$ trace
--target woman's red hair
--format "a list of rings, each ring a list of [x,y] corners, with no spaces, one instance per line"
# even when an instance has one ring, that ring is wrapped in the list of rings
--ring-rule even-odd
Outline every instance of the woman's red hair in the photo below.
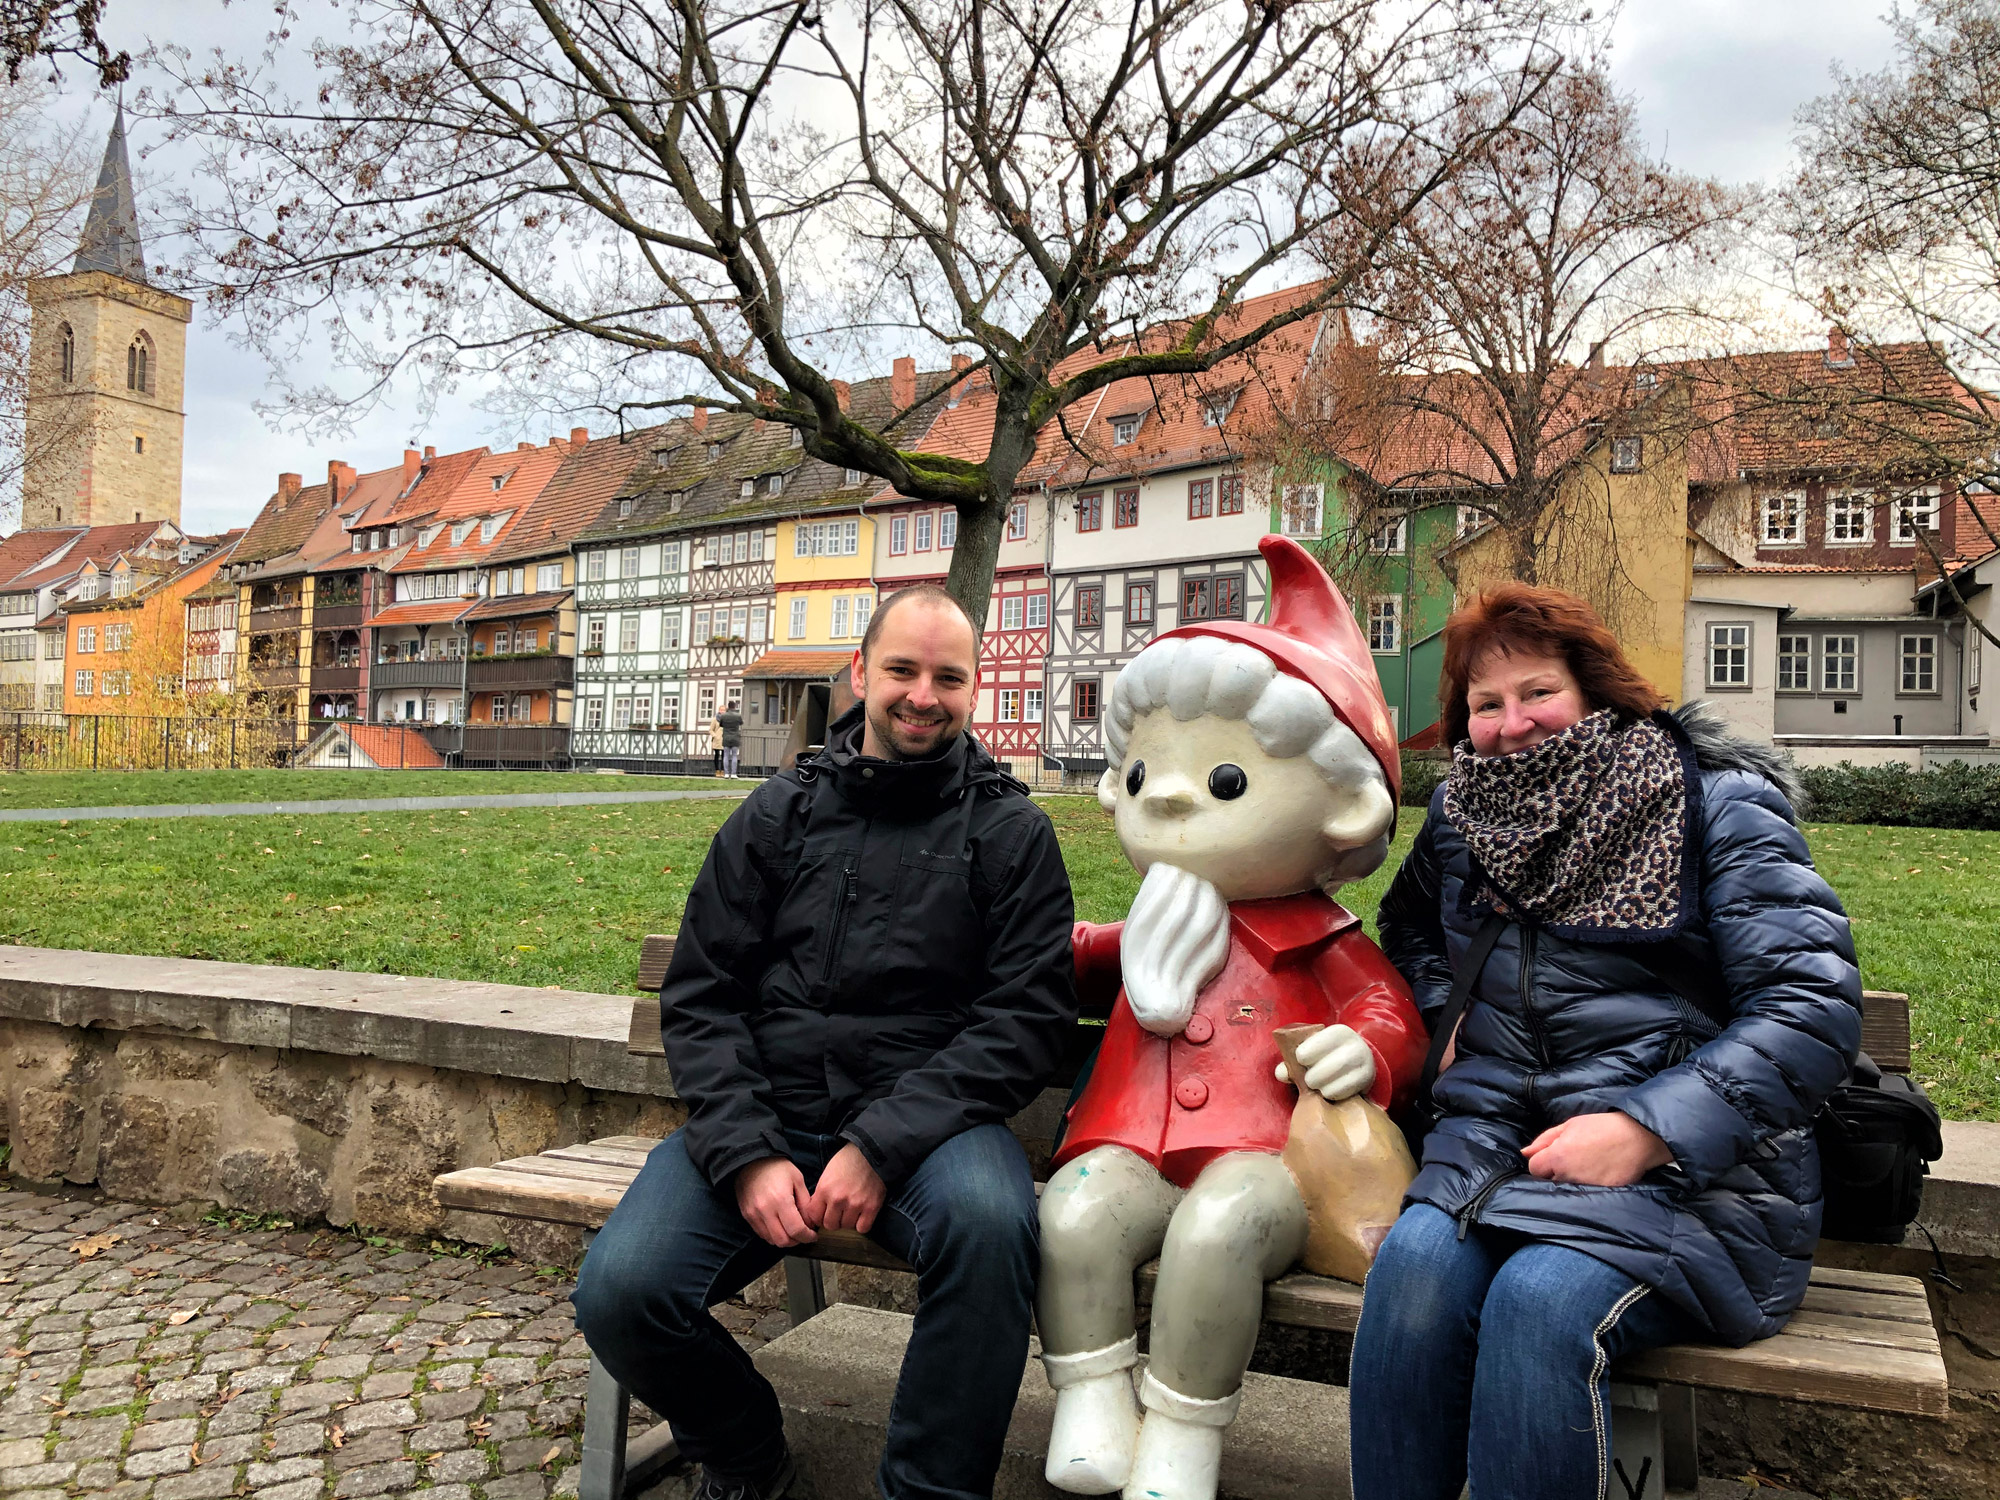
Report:
[[[1593,712],[1609,707],[1632,719],[1641,718],[1665,706],[1664,697],[1630,663],[1597,612],[1583,599],[1559,590],[1509,582],[1487,588],[1453,613],[1445,626],[1443,666],[1440,693],[1445,746],[1455,746],[1467,737],[1469,720],[1468,689],[1474,670],[1490,650],[1499,649],[1511,655],[1563,657]]]

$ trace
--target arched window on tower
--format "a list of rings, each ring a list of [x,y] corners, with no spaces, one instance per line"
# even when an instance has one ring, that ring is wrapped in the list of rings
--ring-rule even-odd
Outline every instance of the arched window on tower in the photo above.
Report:
[[[140,333],[128,348],[127,388],[144,394],[152,391],[151,346],[146,334]]]
[[[65,322],[61,327],[60,350],[60,378],[66,385],[75,381],[76,356],[76,346],[74,330]]]

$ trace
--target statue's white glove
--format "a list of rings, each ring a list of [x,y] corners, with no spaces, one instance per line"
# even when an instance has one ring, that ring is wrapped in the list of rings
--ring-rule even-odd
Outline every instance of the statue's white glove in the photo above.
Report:
[[[1376,1076],[1376,1066],[1372,1049],[1348,1026],[1336,1024],[1327,1026],[1307,1038],[1297,1049],[1297,1056],[1306,1073],[1303,1087],[1317,1091],[1330,1102],[1338,1102],[1371,1088]],[[1292,1082],[1285,1063],[1279,1062],[1276,1072],[1280,1082]]]

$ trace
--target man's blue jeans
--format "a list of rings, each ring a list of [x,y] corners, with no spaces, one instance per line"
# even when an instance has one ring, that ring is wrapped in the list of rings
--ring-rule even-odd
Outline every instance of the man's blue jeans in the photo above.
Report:
[[[869,1237],[917,1269],[920,1303],[895,1396],[877,1483],[886,1500],[965,1500],[990,1493],[1026,1359],[1033,1293],[1039,1260],[1035,1193],[1028,1163],[1012,1133],[996,1123],[968,1130],[942,1144],[891,1194]],[[676,1136],[658,1145],[588,1252],[574,1296],[577,1322],[595,1355],[623,1386],[670,1423],[684,1455],[734,1475],[763,1472],[782,1452],[782,1419],[775,1393],[731,1335],[708,1312],[779,1261],[784,1252],[757,1238],[738,1213],[732,1189],[710,1187]],[[844,1140],[786,1132],[791,1155],[811,1187]]]
[[[1473,1226],[1461,1240],[1456,1219],[1421,1203],[1405,1210],[1384,1242],[1367,1279],[1350,1372],[1352,1492],[1356,1500],[1457,1500],[1469,1472],[1472,1500],[1599,1500],[1611,1479],[1608,1367],[1626,1353],[1702,1337],[1693,1320],[1656,1292],[1583,1253]]]

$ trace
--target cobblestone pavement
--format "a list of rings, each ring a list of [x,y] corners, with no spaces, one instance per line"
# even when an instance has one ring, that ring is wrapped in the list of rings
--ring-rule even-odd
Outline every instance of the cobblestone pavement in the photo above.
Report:
[[[11,1500],[103,1495],[125,1500],[195,1500],[252,1493],[267,1500],[338,1500],[421,1491],[432,1500],[535,1500],[575,1493],[588,1355],[572,1324],[568,1273],[497,1258],[319,1232],[247,1232],[85,1194],[47,1195],[0,1190],[0,1489]],[[785,1326],[782,1315],[735,1305],[720,1314],[753,1347]]]

